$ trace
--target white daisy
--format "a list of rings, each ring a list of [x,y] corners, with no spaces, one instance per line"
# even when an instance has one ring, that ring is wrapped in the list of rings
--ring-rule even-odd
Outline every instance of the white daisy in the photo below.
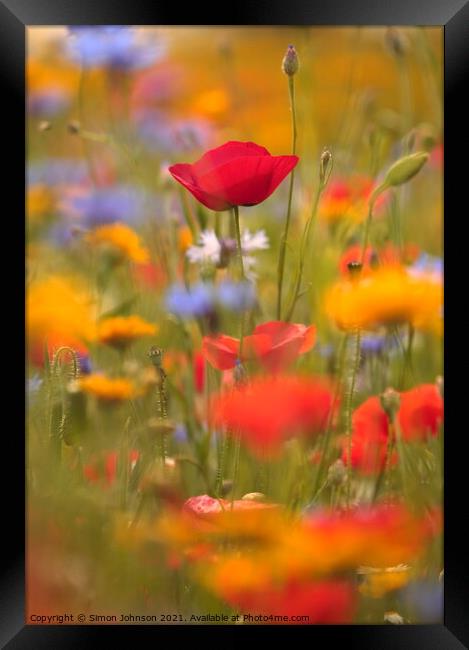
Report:
[[[198,246],[191,246],[186,253],[188,258],[191,263],[198,263],[211,262],[216,265],[220,262],[221,244],[213,230],[206,230],[201,233]]]

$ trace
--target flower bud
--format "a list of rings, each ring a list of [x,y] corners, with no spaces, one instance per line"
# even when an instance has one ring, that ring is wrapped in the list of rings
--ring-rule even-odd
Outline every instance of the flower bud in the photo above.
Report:
[[[392,421],[397,414],[399,410],[400,406],[400,397],[399,393],[392,388],[387,388],[380,396],[380,402],[383,409],[390,420]]]
[[[252,492],[254,493],[249,493],[245,494],[242,498],[242,500],[260,502],[265,501],[266,497],[265,494],[258,492]]]
[[[49,131],[52,127],[52,125],[50,121],[44,121],[41,121],[38,126],[38,131],[41,132]]]
[[[233,376],[235,385],[240,386],[247,384],[248,377],[246,371],[244,367],[240,361],[238,361],[233,371]]]
[[[282,64],[282,69],[285,74],[290,77],[294,76],[297,72],[299,68],[299,62],[297,53],[295,48],[293,45],[289,45],[286,53],[283,59]]]
[[[414,177],[428,160],[429,154],[425,152],[417,152],[403,157],[393,164],[389,169],[385,177],[383,185],[386,186],[397,186],[402,184]]]
[[[330,151],[326,149],[324,149],[321,155],[320,160],[320,181],[323,185],[328,175],[328,173],[332,163],[332,155]]]

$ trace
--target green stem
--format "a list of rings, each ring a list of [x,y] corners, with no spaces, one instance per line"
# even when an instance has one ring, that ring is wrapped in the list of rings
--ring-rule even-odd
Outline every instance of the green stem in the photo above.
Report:
[[[346,428],[347,450],[347,504],[350,508],[352,468],[351,456],[352,440],[352,410],[353,398],[360,357],[361,332],[358,329],[355,333],[355,346],[352,363],[352,372],[349,390],[346,399]]]
[[[237,248],[239,265],[240,277],[241,281],[245,281],[244,267],[242,250],[241,237],[239,218],[239,210],[238,206],[234,206],[233,211],[235,228],[235,232],[237,244]],[[244,312],[241,312],[240,335],[239,356],[241,359],[244,334]]]
[[[287,243],[291,217],[291,211],[293,191],[295,170],[293,169],[290,176],[289,192],[285,228],[280,244],[279,262],[278,266],[277,307],[277,321],[281,318],[282,295],[284,272],[286,252]],[[292,154],[296,155],[297,126],[296,121],[295,97],[294,86],[294,76],[288,76],[289,97],[291,110],[292,132]]]
[[[300,252],[298,268],[291,302],[287,312],[286,319],[287,323],[292,318],[293,312],[300,293],[301,282],[304,268],[306,248],[311,228],[316,219],[320,196],[325,186],[324,184],[320,183],[317,190],[313,204],[311,215],[306,224],[304,229],[300,246]]]
[[[400,384],[401,390],[405,389],[405,384],[407,372],[408,369],[412,370],[412,348],[414,337],[415,331],[413,325],[409,322],[408,329],[408,338],[407,347],[405,351],[404,358],[403,367]]]

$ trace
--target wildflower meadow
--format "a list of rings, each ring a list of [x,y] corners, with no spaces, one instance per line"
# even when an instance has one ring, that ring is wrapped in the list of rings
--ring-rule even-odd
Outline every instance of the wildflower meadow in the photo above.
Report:
[[[27,379],[27,623],[200,625],[403,624],[443,622],[443,491],[442,28],[330,27],[29,27],[27,69]]]

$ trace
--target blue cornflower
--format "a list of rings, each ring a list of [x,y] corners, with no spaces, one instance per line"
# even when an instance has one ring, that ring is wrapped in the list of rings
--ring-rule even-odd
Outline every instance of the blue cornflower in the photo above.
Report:
[[[429,581],[419,581],[411,584],[403,590],[403,598],[406,604],[414,610],[418,618],[418,622],[425,623],[433,623],[442,622],[443,616],[443,584]]]
[[[82,26],[78,27],[68,27],[72,37],[70,42],[69,53],[74,60],[87,68],[100,67],[107,67],[112,69],[127,70],[141,69],[149,66],[161,59],[165,52],[166,48],[162,42],[154,39],[144,41],[137,38],[137,30],[123,26]]]
[[[251,282],[234,282],[229,280],[225,280],[218,285],[217,290],[217,298],[219,303],[224,307],[232,311],[241,311],[252,308],[256,302],[256,292],[254,286]]]
[[[419,257],[409,268],[410,273],[417,275],[424,274],[434,275],[437,280],[443,277],[443,260],[438,257],[430,255],[426,253],[422,253]]]
[[[212,313],[215,307],[215,296],[213,286],[202,283],[200,283],[188,289],[181,285],[174,285],[169,290],[166,296],[166,306],[169,311],[184,319],[203,316]]]
[[[28,169],[28,183],[31,185],[42,183],[48,186],[53,186],[65,184],[79,184],[85,182],[88,178],[88,170],[85,161],[62,158],[46,158],[46,159],[29,164]]]
[[[144,194],[131,187],[125,186],[114,186],[116,187],[96,189],[85,195],[72,197],[69,201],[70,210],[80,217],[82,226],[91,227],[119,222],[131,223],[137,221],[144,215]]]

